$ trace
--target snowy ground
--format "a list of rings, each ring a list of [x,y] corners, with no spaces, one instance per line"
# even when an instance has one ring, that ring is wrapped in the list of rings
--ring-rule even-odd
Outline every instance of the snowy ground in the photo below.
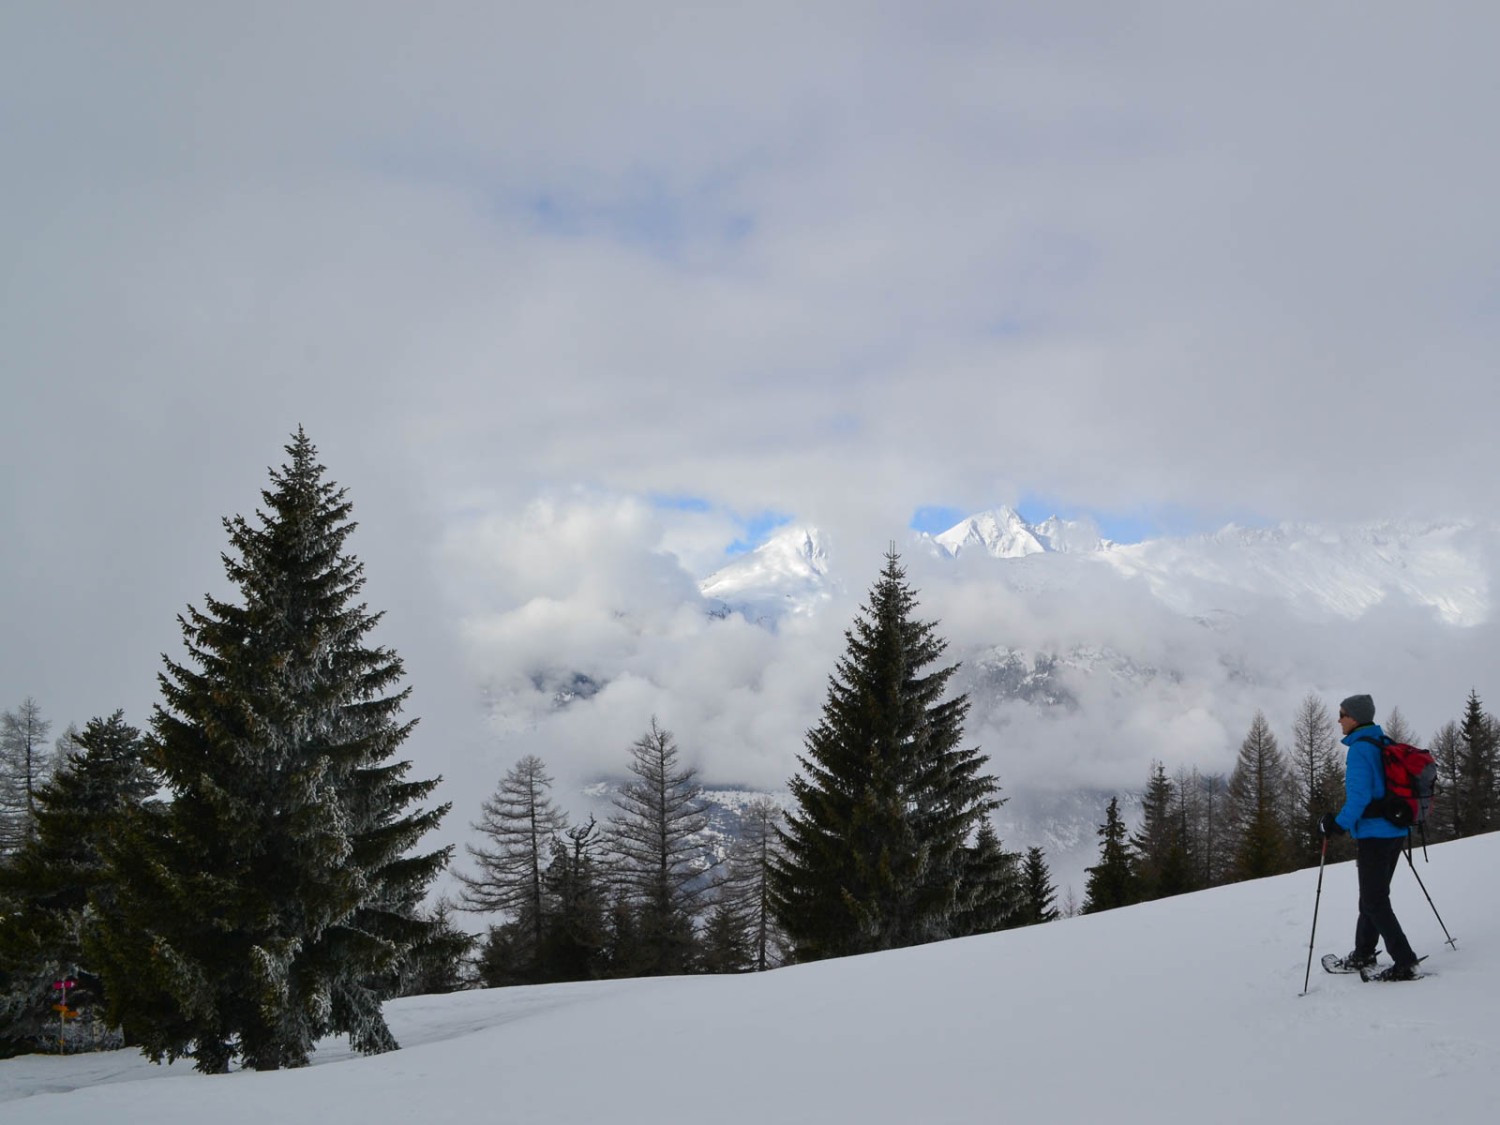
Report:
[[[1496,1121],[1500,1083],[1500,833],[1436,847],[1418,870],[1459,948],[1448,949],[1432,909],[1404,863],[1394,886],[1397,910],[1433,976],[1412,984],[1378,985],[1314,970],[1309,993],[1302,994],[1317,877],[1315,870],[1021,931],[749,976],[624,981],[475,992],[394,1002],[388,1012],[404,1050],[368,1060],[328,1042],[304,1071],[202,1077],[185,1065],[157,1068],[129,1053],[0,1061],[0,1117],[6,1124],[95,1125],[102,1121],[242,1125],[293,1122],[430,1122],[621,1125],[709,1120],[717,1124],[1051,1121],[1340,1123],[1438,1118],[1448,1125]],[[1344,953],[1350,948],[1356,896],[1353,865],[1329,866],[1324,879],[1317,951]]]

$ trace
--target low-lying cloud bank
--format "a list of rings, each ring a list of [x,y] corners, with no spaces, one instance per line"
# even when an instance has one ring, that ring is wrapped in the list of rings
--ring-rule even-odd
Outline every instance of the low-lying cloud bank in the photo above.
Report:
[[[1152,763],[1227,772],[1254,713],[1262,709],[1278,732],[1288,732],[1297,703],[1311,691],[1333,704],[1352,691],[1371,691],[1383,712],[1396,705],[1424,737],[1458,713],[1471,686],[1484,693],[1500,672],[1500,647],[1493,622],[1453,627],[1429,607],[1387,601],[1351,620],[1253,593],[1227,598],[1234,610],[1190,617],[1164,603],[1150,584],[1083,556],[940,559],[911,541],[899,546],[924,617],[937,620],[951,660],[964,663],[955,683],[972,695],[968,738],[990,754],[994,771],[1007,791],[1140,788]],[[684,756],[709,783],[780,790],[794,771],[805,731],[816,722],[848,628],[881,566],[880,552],[830,550],[832,579],[817,609],[754,622],[705,598],[677,543],[694,543],[712,514],[666,511],[634,499],[575,493],[535,502],[518,516],[474,518],[449,536],[443,559],[465,601],[464,632],[469,667],[486,696],[491,736],[482,758],[458,765],[470,786],[488,787],[520,754],[538,753],[558,777],[560,797],[625,769],[626,749],[654,716],[676,734]],[[1490,568],[1489,540],[1475,541],[1470,556]]]

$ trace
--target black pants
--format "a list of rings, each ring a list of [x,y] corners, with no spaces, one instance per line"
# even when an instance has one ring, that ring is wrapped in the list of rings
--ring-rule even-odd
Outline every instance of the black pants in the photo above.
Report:
[[[1355,938],[1355,954],[1362,957],[1375,954],[1377,940],[1383,940],[1387,952],[1398,965],[1414,964],[1417,959],[1406,938],[1390,903],[1390,885],[1407,840],[1399,838],[1365,838],[1357,840],[1357,867],[1359,890],[1359,913]]]

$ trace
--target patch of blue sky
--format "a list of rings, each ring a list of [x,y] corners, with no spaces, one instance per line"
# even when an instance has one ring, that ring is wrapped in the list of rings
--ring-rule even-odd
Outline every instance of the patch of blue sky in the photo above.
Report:
[[[790,515],[772,510],[768,510],[746,517],[737,519],[742,529],[743,534],[726,548],[726,556],[733,557],[747,553],[764,544],[774,531],[790,523],[792,519]]]
[[[948,530],[973,513],[952,507],[942,506],[923,506],[916,510],[909,524],[910,529],[932,535],[936,535]]]
[[[473,197],[502,217],[520,216],[541,233],[557,237],[610,239],[668,259],[680,257],[690,249],[725,250],[743,244],[757,229],[756,217],[732,200],[733,177],[711,177],[697,183],[674,185],[667,176],[643,169],[608,178],[590,180],[583,189],[566,182],[527,187],[515,181],[515,170],[491,163],[433,139],[440,129],[368,147],[355,155],[361,164],[380,176],[406,181],[443,185]]]
[[[1173,505],[1152,505],[1116,512],[1095,512],[1034,495],[1023,498],[1014,508],[1027,523],[1035,525],[1053,516],[1066,520],[1089,519],[1104,537],[1120,544],[1137,543],[1156,538],[1185,536],[1213,532],[1232,522],[1244,527],[1266,527],[1274,522],[1257,515],[1244,512],[1209,511]],[[917,508],[908,524],[911,529],[933,535],[941,534],[977,512],[944,505],[930,505]]]
[[[755,217],[740,211],[721,211],[709,200],[674,194],[658,184],[646,180],[613,197],[588,197],[559,190],[539,192],[523,200],[520,206],[539,232],[561,238],[602,237],[665,258],[678,258],[691,247],[725,248],[735,246],[750,237],[756,228]]]
[[[769,509],[746,516],[731,512],[725,513],[738,529],[737,537],[725,548],[725,557],[733,557],[747,553],[764,544],[775,531],[791,522],[792,516],[779,511]],[[720,506],[707,498],[689,493],[649,493],[646,499],[655,509],[693,514],[706,514],[723,511]]]
[[[998,338],[1014,338],[1024,336],[1034,328],[1033,324],[1016,316],[1001,316],[991,320],[986,324],[985,329],[990,336]]]
[[[707,498],[686,494],[651,493],[648,498],[653,507],[664,510],[698,513],[706,513],[714,510],[714,506]]]
[[[1016,510],[1029,523],[1036,524],[1054,515],[1065,520],[1089,519],[1097,526],[1101,535],[1117,543],[1130,544],[1159,538],[1180,537],[1213,532],[1230,523],[1251,527],[1270,526],[1273,521],[1242,511],[1209,510],[1169,504],[1147,505],[1120,511],[1090,511],[1071,505],[1061,505],[1044,497],[1027,496],[1018,504]]]

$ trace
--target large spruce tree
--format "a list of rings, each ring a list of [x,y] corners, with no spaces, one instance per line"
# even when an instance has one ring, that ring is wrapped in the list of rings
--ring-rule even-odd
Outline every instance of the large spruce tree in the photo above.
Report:
[[[785,851],[773,861],[771,887],[775,911],[800,961],[906,946],[954,935],[960,911],[970,916],[985,909],[970,888],[1004,885],[980,864],[970,842],[997,804],[997,782],[983,771],[985,759],[978,749],[960,746],[969,702],[965,695],[945,697],[956,666],[933,668],[946,647],[932,623],[915,619],[917,601],[893,548],[862,612],[846,635],[847,649],[831,678],[820,723],[806,735],[801,773],[789,781],[795,804],[780,833]],[[999,848],[986,853],[993,862],[1004,862]]]
[[[419,911],[423,890],[446,862],[447,850],[412,855],[416,841],[439,821],[447,807],[407,810],[430,793],[437,781],[407,779],[410,763],[392,757],[416,724],[399,716],[410,689],[397,689],[404,667],[394,652],[365,643],[382,616],[358,602],[364,569],[344,548],[355,527],[345,491],[326,481],[312,444],[299,428],[253,522],[240,517],[224,520],[232,550],[222,560],[239,600],[212,598],[179,619],[189,659],[165,664],[147,759],[170,788],[170,802],[141,810],[110,852],[118,888],[118,912],[94,951],[108,982],[112,1017],[155,1059],[192,1055],[203,1072],[223,1071],[236,1055],[257,1070],[304,1064],[318,1036],[347,1031],[355,1048],[368,1053],[395,1047],[379,1008],[434,927]]]

